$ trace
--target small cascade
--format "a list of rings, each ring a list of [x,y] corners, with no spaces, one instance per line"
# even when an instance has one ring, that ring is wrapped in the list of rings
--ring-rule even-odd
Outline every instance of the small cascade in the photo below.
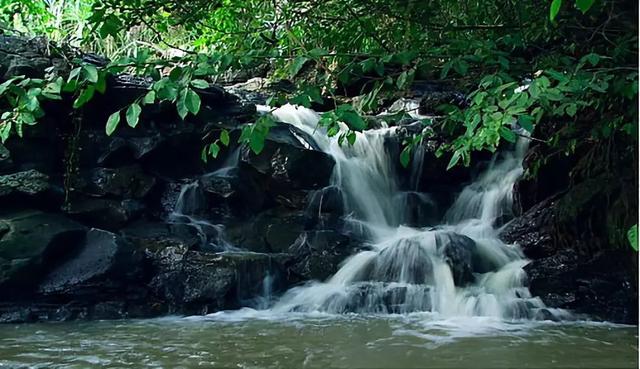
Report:
[[[340,190],[349,229],[369,240],[371,248],[356,254],[345,261],[337,273],[324,282],[313,282],[287,291],[270,309],[276,313],[289,311],[343,313],[387,313],[430,312],[445,316],[485,316],[506,319],[534,319],[552,314],[539,299],[532,297],[525,285],[526,275],[523,269],[527,262],[517,246],[504,244],[498,237],[496,227],[510,215],[513,185],[522,172],[521,162],[526,150],[527,140],[520,140],[514,150],[497,156],[486,171],[478,179],[463,190],[440,224],[426,228],[412,226],[412,211],[407,211],[407,203],[423,203],[425,210],[434,203],[429,196],[416,191],[420,174],[415,167],[412,172],[411,184],[413,191],[401,192],[395,176],[396,158],[389,154],[384,144],[385,139],[395,134],[395,127],[376,129],[358,133],[354,146],[341,145],[327,137],[317,125],[320,116],[311,110],[287,105],[271,112],[280,121],[291,124],[314,138],[318,147],[333,157],[336,163],[332,177],[332,187]],[[416,166],[421,166],[424,156],[414,157]]]
[[[204,193],[201,188],[199,180],[195,180],[182,186],[179,196],[174,207],[174,211],[169,215],[168,220],[170,223],[181,224],[185,224],[195,228],[200,239],[201,249],[215,252],[240,251],[240,249],[227,242],[224,236],[224,227],[219,224],[214,224],[200,217],[205,210],[205,206]]]

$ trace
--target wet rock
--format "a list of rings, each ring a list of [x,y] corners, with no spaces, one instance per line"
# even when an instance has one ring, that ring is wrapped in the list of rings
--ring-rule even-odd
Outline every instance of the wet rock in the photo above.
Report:
[[[237,308],[243,301],[262,292],[265,277],[270,276],[280,282],[274,285],[278,288],[282,288],[282,281],[286,280],[277,259],[269,255],[252,253],[211,254],[194,251],[189,251],[183,248],[169,247],[152,256],[158,272],[151,282],[150,286],[155,293],[163,299],[170,302],[176,309],[180,309],[189,313],[205,313],[223,309]]]
[[[68,68],[61,57],[54,57],[50,51],[52,50],[48,42],[45,38],[39,37],[29,39],[21,37],[5,35],[0,35],[0,72],[5,80],[15,76],[23,75],[33,78],[38,78],[43,76],[46,68],[52,65],[56,67],[57,71],[62,71]]]
[[[131,199],[122,200],[97,198],[81,198],[72,200],[70,204],[64,209],[68,216],[80,222],[89,226],[109,230],[118,230],[130,222],[139,218],[145,208],[143,203],[139,201]]]
[[[206,210],[212,210],[219,216],[227,215],[245,217],[256,213],[263,208],[267,200],[264,180],[253,168],[242,163],[237,167],[231,168],[222,172],[215,172],[202,176],[199,181],[199,188],[203,193],[207,202]]]
[[[46,175],[35,170],[26,171],[0,176],[0,198],[16,194],[32,196],[44,193],[49,189],[49,177]]]
[[[155,178],[145,174],[139,165],[134,165],[117,168],[96,168],[92,170],[89,175],[88,184],[84,191],[93,196],[103,196],[107,195],[116,196],[122,198],[144,198],[152,189],[155,184]]]
[[[300,234],[293,244],[292,243],[287,252],[292,255],[291,259],[287,262],[288,269],[301,280],[324,280],[334,274],[338,270],[341,263],[348,257],[365,248],[365,246],[354,241],[350,238],[335,231],[327,230],[322,231],[308,231]]]
[[[68,298],[84,298],[90,300],[99,300],[102,295],[110,296],[122,294],[127,289],[129,284],[141,278],[141,267],[142,255],[134,249],[132,245],[113,233],[97,229],[91,229],[87,233],[83,244],[73,257],[69,258],[50,271],[39,285],[38,291],[45,295],[64,296]]]
[[[201,242],[201,238],[196,228],[187,224],[182,224],[159,222],[152,222],[143,220],[134,223],[121,230],[121,234],[129,241],[135,245],[139,250],[146,250],[157,251],[167,247],[183,247],[187,249],[197,249]]]
[[[49,267],[57,261],[62,260],[75,251],[82,242],[85,235],[85,227],[61,215],[34,211],[24,211],[16,213],[7,214],[0,217],[0,290],[6,296],[16,297],[28,293],[31,289],[47,271]]]
[[[265,147],[259,155],[255,155],[247,149],[242,153],[241,160],[249,164],[259,172],[271,178],[269,191],[275,195],[293,190],[304,189],[319,189],[328,186],[335,162],[332,157],[325,153],[314,149],[313,140],[307,138],[305,134],[295,127],[282,123],[273,128],[265,142]]]
[[[293,211],[280,207],[267,210],[259,214],[255,217],[247,221],[242,221],[236,224],[230,224],[226,229],[226,235],[229,241],[232,245],[256,252],[279,253],[286,252],[289,248],[303,232],[305,228],[305,217],[302,211]]]
[[[300,205],[299,208],[304,208],[305,224],[305,229],[309,230],[316,229],[333,229],[338,230],[344,228],[344,221],[343,217],[345,210],[345,206],[342,191],[336,186],[329,186],[322,189],[309,192],[304,202],[304,206]]]
[[[464,286],[474,281],[474,255],[476,248],[475,241],[466,236],[454,233],[436,234],[436,242],[438,250],[444,257],[445,262],[449,265],[453,276],[454,282],[457,286]]]
[[[505,242],[509,244],[515,243],[519,245],[526,257],[534,259],[544,258],[553,255],[557,250],[553,240],[551,225],[555,223],[554,206],[554,199],[550,198],[538,204],[519,217],[515,218],[504,226],[500,231],[499,237]]]
[[[13,165],[13,161],[12,160],[10,151],[1,143],[0,144],[0,174],[2,174],[8,172],[12,169]]]

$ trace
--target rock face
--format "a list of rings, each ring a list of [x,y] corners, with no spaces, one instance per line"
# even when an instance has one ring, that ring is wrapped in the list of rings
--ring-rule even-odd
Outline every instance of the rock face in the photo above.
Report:
[[[629,245],[624,233],[637,221],[637,172],[626,164],[634,160],[617,148],[599,147],[579,138],[589,133],[588,128],[574,133],[582,143],[572,155],[554,152],[554,148],[541,145],[532,145],[523,164],[529,173],[516,185],[517,210],[521,215],[504,226],[500,237],[505,241],[518,243],[531,263],[525,267],[532,294],[539,296],[548,306],[568,309],[597,319],[637,324],[638,282],[637,254]],[[547,124],[535,129],[552,131],[557,128]],[[577,138],[561,136],[561,139]]]
[[[77,133],[69,122],[70,107],[60,103],[37,125],[25,128],[24,139],[10,138],[0,149],[0,321],[11,322],[46,320],[91,319],[156,316],[163,314],[199,314],[245,306],[262,307],[275,294],[305,279],[325,278],[354,250],[357,243],[338,233],[343,208],[317,204],[317,195],[328,186],[335,160],[317,149],[305,133],[286,123],[273,127],[259,156],[244,147],[233,146],[223,151],[217,160],[201,161],[202,138],[223,126],[237,139],[242,124],[254,121],[255,105],[243,105],[237,97],[216,86],[198,91],[202,100],[201,114],[182,123],[173,109],[162,106],[146,106],[137,129],[122,126],[110,137],[103,133],[107,114],[126,105],[147,91],[150,81],[144,78],[122,75],[108,80],[106,93],[93,99],[82,112],[81,128]],[[51,64],[59,71],[70,70],[61,57],[50,54],[45,40],[28,40],[0,35],[0,81],[20,73],[38,78]],[[305,234],[314,234],[312,245],[303,252],[292,246]],[[80,56],[94,63],[105,63],[100,58]],[[66,160],[73,145],[73,161]]]

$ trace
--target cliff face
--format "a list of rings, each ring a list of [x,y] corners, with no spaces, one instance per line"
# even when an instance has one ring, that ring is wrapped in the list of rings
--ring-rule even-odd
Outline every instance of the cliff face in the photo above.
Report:
[[[528,274],[532,294],[540,296],[548,306],[569,309],[600,319],[628,323],[637,323],[638,284],[637,253],[630,246],[626,236],[627,229],[637,223],[638,195],[637,151],[629,149],[628,137],[613,136],[608,140],[595,141],[590,138],[591,132],[587,124],[574,131],[564,131],[557,125],[546,123],[537,127],[534,135],[549,137],[557,131],[561,140],[577,142],[575,151],[571,153],[561,152],[552,145],[537,143],[531,146],[524,163],[527,174],[520,181],[515,189],[520,215],[504,227],[501,237],[508,242],[518,242],[531,262],[525,269]]]

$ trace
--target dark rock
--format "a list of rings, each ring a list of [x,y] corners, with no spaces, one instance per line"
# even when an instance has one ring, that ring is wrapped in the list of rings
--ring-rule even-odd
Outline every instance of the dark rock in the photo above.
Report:
[[[292,255],[291,259],[287,263],[288,269],[295,275],[302,280],[324,280],[337,272],[341,263],[348,257],[363,249],[364,246],[351,240],[348,236],[342,235],[335,231],[326,230],[322,231],[308,231],[300,234],[293,244],[289,247],[288,253]]]
[[[109,230],[118,230],[130,222],[139,218],[144,210],[144,204],[139,201],[131,199],[122,200],[99,198],[79,198],[71,201],[71,203],[64,209],[66,214],[70,217],[89,226]]]
[[[242,302],[263,292],[265,277],[270,276],[279,282],[274,285],[281,290],[285,277],[277,259],[269,255],[252,253],[211,254],[192,251],[177,247],[169,247],[152,256],[158,272],[151,282],[151,287],[154,292],[165,301],[169,301],[173,306],[189,313],[196,313],[200,314],[218,310],[236,308],[241,306]]]
[[[259,172],[270,177],[272,181],[269,188],[270,192],[277,195],[292,190],[304,189],[309,190],[322,188],[328,186],[335,162],[332,157],[325,153],[314,149],[313,140],[307,139],[305,134],[298,129],[290,125],[283,123],[273,127],[265,142],[265,147],[258,156],[247,149],[243,151],[241,159],[252,166]]]
[[[0,291],[7,296],[17,297],[29,292],[39,281],[53,264],[60,260],[64,260],[68,255],[73,253],[82,242],[85,235],[85,228],[81,225],[60,215],[31,211],[18,212],[0,217]]]
[[[44,74],[46,68],[52,65],[60,72],[68,68],[62,57],[54,57],[50,51],[53,49],[45,38],[39,37],[30,39],[2,34],[0,37],[0,69],[3,79],[8,79],[14,76],[23,75],[33,78],[41,78]]]
[[[110,195],[122,198],[144,198],[151,190],[155,184],[155,178],[146,175],[138,165],[114,168],[95,168],[89,173],[88,185],[83,191],[93,196],[101,196]]]
[[[553,209],[554,205],[553,199],[551,198],[540,203],[519,217],[514,219],[501,228],[499,237],[505,242],[509,244],[517,243],[521,248],[526,257],[534,259],[544,258],[552,255],[557,251],[552,238],[552,230],[548,228],[555,222]]]
[[[181,224],[160,222],[138,221],[120,231],[122,235],[139,249],[157,251],[167,247],[182,247],[188,249],[197,249],[202,241],[199,234],[198,229],[188,224]]]
[[[61,263],[51,270],[39,285],[39,292],[45,295],[65,296],[71,298],[81,297],[86,300],[99,300],[102,295],[110,296],[119,294],[126,290],[130,283],[140,279],[142,255],[134,249],[132,245],[113,233],[97,229],[92,229],[87,232],[85,242],[74,256]]]
[[[12,160],[10,151],[1,143],[0,144],[0,174],[2,174],[10,171],[13,167],[13,162]]]
[[[248,250],[256,252],[279,253],[286,252],[289,248],[303,232],[305,228],[305,217],[302,211],[291,210],[279,207],[267,210],[260,213],[252,219],[235,224],[230,224],[226,229],[226,236],[231,244]]]
[[[30,170],[26,171],[0,176],[0,198],[16,194],[32,196],[44,193],[49,189],[49,177],[46,175],[35,170]]]
[[[474,263],[474,256],[476,249],[476,244],[471,238],[455,233],[437,233],[436,238],[437,250],[442,253],[445,261],[449,266],[452,272],[454,283],[458,286],[463,286],[473,281],[474,264],[479,264],[477,261]]]

